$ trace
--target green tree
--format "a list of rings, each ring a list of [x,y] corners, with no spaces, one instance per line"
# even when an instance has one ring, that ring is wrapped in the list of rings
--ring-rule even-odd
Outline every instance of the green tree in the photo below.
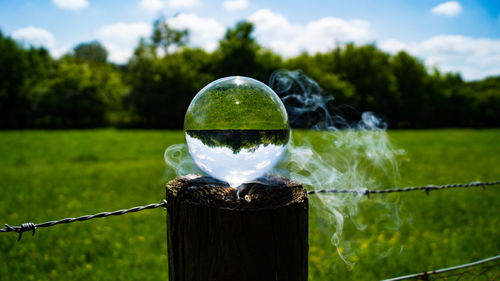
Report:
[[[65,56],[58,61],[55,70],[48,81],[46,89],[39,97],[34,118],[36,126],[47,128],[81,128],[100,127],[115,123],[120,123],[125,119],[122,106],[123,97],[128,90],[122,79],[123,75],[120,69],[113,65],[105,63],[101,64],[77,59],[71,56]]]
[[[338,100],[336,104],[345,104],[350,106],[347,108],[355,108],[359,111],[353,111],[348,114],[353,117],[363,111],[374,111],[386,116],[389,121],[397,120],[397,112],[395,111],[400,103],[400,98],[397,89],[397,83],[391,67],[389,55],[377,49],[374,45],[356,46],[353,44],[348,44],[343,46],[339,46],[329,52],[323,53],[319,53],[313,56],[303,54],[295,58],[291,59],[285,64],[295,66],[299,66],[304,69],[306,73],[318,81],[320,85],[328,92],[336,93]]]
[[[396,85],[396,80],[392,72],[389,55],[379,50],[374,45],[358,46],[348,44],[343,46],[339,46],[329,52],[316,54],[312,56],[304,53],[294,58],[289,59],[285,64],[288,68],[303,69],[305,73],[317,81],[326,92],[332,94],[337,100],[332,103],[331,109],[336,111],[350,120],[358,119],[360,112],[367,111],[378,112],[387,118],[391,123],[397,119],[397,110],[400,100]]]
[[[53,61],[48,52],[42,48],[31,48],[27,50],[24,49],[9,37],[5,37],[0,31],[0,128],[24,128],[33,126],[34,115],[39,97],[47,90],[47,80],[54,66]]]
[[[158,18],[154,23],[153,28],[153,32],[151,36],[151,40],[154,46],[158,47],[163,49],[164,54],[169,53],[171,46],[180,47],[185,46],[189,40],[189,32],[187,29],[177,30],[170,27],[167,22],[165,18]]]
[[[104,46],[103,46],[97,41],[93,41],[91,42],[78,44],[74,49],[74,57],[78,59],[92,62],[103,63],[107,62],[108,53]]]
[[[30,106],[28,98],[23,92],[23,87],[25,83],[27,69],[30,67],[24,50],[19,46],[11,38],[5,38],[0,32],[0,65],[3,65],[0,69],[0,120],[2,127],[9,128],[24,127],[29,118]]]
[[[428,82],[429,76],[425,67],[422,62],[406,53],[407,52],[400,52],[391,59],[392,71],[396,79],[397,88],[400,98],[398,106],[394,109],[396,114],[394,115],[398,120],[397,127],[426,127],[428,123],[433,121],[431,117],[433,109],[433,105],[431,102],[429,84]]]
[[[316,55],[312,57],[306,53],[302,53],[301,55],[290,59],[285,62],[285,68],[290,69],[300,69],[308,76],[318,83],[325,93],[331,95],[334,99],[334,104],[338,106],[349,103],[354,99],[354,95],[356,94],[354,86],[349,83],[348,81],[342,80],[339,74],[329,71],[322,63],[322,55]]]
[[[234,28],[228,29],[223,39],[219,42],[219,46],[215,53],[217,62],[215,71],[218,77],[239,75],[251,77],[261,81],[267,83],[272,72],[281,67],[281,58],[269,50],[263,49],[256,41],[252,35],[254,28],[252,23],[243,21],[237,23]]]
[[[39,101],[37,115],[37,125],[46,128],[75,128],[96,127],[104,125],[105,115],[105,105],[99,95],[99,86],[93,81],[92,72],[86,65],[75,62],[67,57],[59,62],[56,73],[50,83],[50,89]]]
[[[430,120],[426,122],[425,127],[465,127],[473,125],[473,100],[464,87],[466,83],[458,73],[449,73],[441,74],[439,71],[435,70],[433,74],[430,76],[432,85],[430,89],[431,96],[430,103],[432,105],[433,109]]]
[[[473,111],[467,118],[473,122],[472,126],[489,127],[496,127],[500,126],[500,118],[498,118],[498,114],[500,111],[500,76],[495,77],[489,77],[480,81],[474,81],[466,83],[462,87],[462,94],[467,96],[472,101],[469,107],[471,107]]]
[[[234,29],[228,29],[223,39],[219,43],[219,49],[220,59],[217,68],[218,73],[222,76],[231,76],[236,75],[251,76],[254,74],[256,66],[256,58],[258,50],[258,46],[255,40],[251,35],[253,28],[253,24],[249,22],[239,22]]]
[[[200,49],[184,49],[178,52],[159,58],[151,57],[151,49],[143,43],[136,52],[129,65],[128,79],[131,86],[131,90],[126,102],[131,106],[139,121],[138,125],[153,128],[161,128],[180,129],[183,125],[184,114],[191,100],[199,90],[215,78],[212,72],[213,68],[211,55]]]
[[[368,110],[386,114],[390,120],[394,119],[393,110],[399,105],[399,98],[396,86],[396,81],[391,69],[389,59],[389,55],[377,49],[374,45],[356,46],[353,44],[348,44],[344,47],[338,47],[334,50],[322,56],[318,54],[317,58],[326,70],[338,74],[341,79],[347,81],[355,87],[356,93],[352,98],[351,103],[360,110],[364,111]]]

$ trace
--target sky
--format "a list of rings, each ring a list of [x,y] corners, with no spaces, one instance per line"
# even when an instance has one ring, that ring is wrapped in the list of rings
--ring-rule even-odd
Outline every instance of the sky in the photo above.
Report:
[[[336,1],[329,0],[289,1],[237,0],[0,0],[0,29],[3,34],[13,37],[22,44],[47,47],[55,58],[70,51],[79,43],[98,40],[107,48],[110,60],[116,63],[126,63],[141,37],[150,37],[153,21],[161,16],[166,18],[170,26],[177,28],[186,28],[190,30],[190,45],[211,51],[215,49],[227,28],[234,27],[239,20],[247,20],[254,23],[256,41],[287,58],[305,52],[311,53],[324,52],[347,42],[358,44],[374,44],[391,55],[404,50],[420,59],[431,69],[436,68],[444,72],[458,72],[467,80],[475,80],[500,74],[500,0],[431,1],[389,0],[370,1],[366,0]]]

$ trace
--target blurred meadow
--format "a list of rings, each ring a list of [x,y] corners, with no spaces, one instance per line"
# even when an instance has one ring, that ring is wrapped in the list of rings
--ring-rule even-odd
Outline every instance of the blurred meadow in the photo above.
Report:
[[[182,132],[176,131],[105,130],[38,131],[12,131],[0,133],[0,185],[2,192],[0,199],[0,217],[3,223],[14,225],[29,221],[39,222],[125,208],[157,202],[164,198],[164,185],[168,179],[163,158],[164,149],[172,144],[184,142]],[[385,195],[373,195],[359,203],[359,214],[346,220],[340,251],[352,265],[342,261],[330,240],[335,229],[323,215],[317,200],[312,196],[310,204],[309,245],[309,280],[371,280],[391,277],[465,263],[495,255],[499,253],[500,195],[497,186],[484,189],[434,191],[427,195],[423,192],[417,192]],[[39,229],[33,238],[30,233],[24,233],[22,241],[16,242],[17,234],[4,232],[0,237],[0,275],[3,280],[166,280],[168,275],[166,243],[166,216],[162,208],[119,216]],[[452,130],[388,131],[394,145],[407,151],[400,168],[400,185],[442,184],[463,182],[497,180],[499,174],[500,130]],[[293,137],[314,139],[313,146],[327,145],[322,143],[321,132],[297,131]],[[366,225],[363,231],[356,225]]]

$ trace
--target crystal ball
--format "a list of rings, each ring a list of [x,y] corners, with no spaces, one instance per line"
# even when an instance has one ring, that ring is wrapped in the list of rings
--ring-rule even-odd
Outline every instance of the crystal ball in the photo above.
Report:
[[[290,130],[288,116],[284,106],[280,99],[273,90],[263,83],[251,78],[239,76],[232,76],[219,79],[209,84],[199,91],[190,103],[185,116],[184,125],[186,142],[191,156],[200,169],[216,179],[228,182],[230,186],[237,187],[260,177],[269,171],[279,162],[285,151],[289,140]]]

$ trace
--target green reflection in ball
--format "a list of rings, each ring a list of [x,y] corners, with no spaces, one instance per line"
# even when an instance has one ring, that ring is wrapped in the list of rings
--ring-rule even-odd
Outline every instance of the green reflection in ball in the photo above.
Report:
[[[209,130],[232,129],[243,130],[247,129],[266,130],[270,129],[275,130],[289,129],[289,123],[285,107],[277,95],[266,85],[254,79],[240,76],[232,76],[217,80],[204,87],[195,97],[192,101],[186,113],[184,126],[185,130]]]
[[[262,176],[274,167],[284,154],[289,139],[290,131],[288,118],[285,107],[277,95],[266,85],[254,79],[238,76],[233,76],[217,80],[204,87],[193,99],[187,110],[184,123],[186,140],[189,151],[194,161],[203,171],[216,178],[227,182],[234,187]]]

